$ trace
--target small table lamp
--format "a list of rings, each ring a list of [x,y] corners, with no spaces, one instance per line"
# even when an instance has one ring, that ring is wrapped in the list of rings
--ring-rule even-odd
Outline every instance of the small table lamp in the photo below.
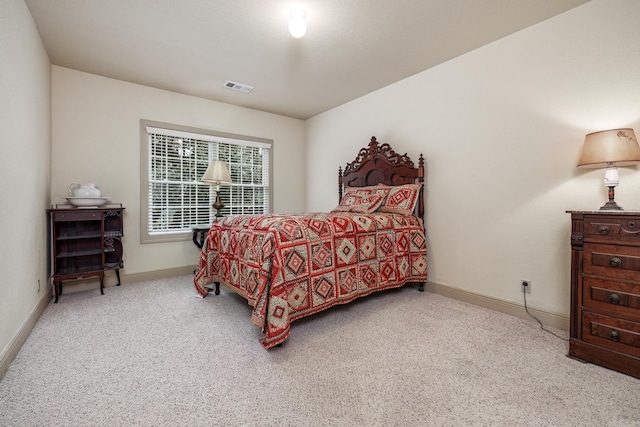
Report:
[[[224,161],[216,160],[210,161],[210,163],[205,173],[201,179],[201,181],[217,185],[216,191],[217,193],[216,199],[212,206],[216,211],[216,217],[222,217],[221,211],[225,206],[221,200],[220,195],[220,184],[231,184],[232,182],[229,171]]]
[[[640,149],[633,129],[629,128],[619,129],[608,130],[587,134],[585,138],[581,156],[578,162],[578,167],[598,168],[606,167],[604,181],[604,185],[609,188],[608,196],[609,200],[599,209],[604,210],[623,210],[614,200],[614,190],[619,182],[619,175],[617,170],[617,166],[628,166],[640,161]]]

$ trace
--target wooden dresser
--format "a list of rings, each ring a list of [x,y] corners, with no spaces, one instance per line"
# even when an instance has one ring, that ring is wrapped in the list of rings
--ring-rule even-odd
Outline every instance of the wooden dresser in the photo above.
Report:
[[[572,225],[571,240],[571,299],[569,356],[584,361],[594,363],[636,377],[640,378],[640,212],[614,211],[567,211],[571,216]]]

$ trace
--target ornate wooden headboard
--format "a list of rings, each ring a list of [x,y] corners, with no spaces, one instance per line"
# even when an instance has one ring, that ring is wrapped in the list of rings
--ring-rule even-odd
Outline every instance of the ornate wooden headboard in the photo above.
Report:
[[[392,186],[419,182],[424,184],[424,158],[420,153],[417,169],[407,153],[401,155],[396,153],[387,143],[379,144],[374,136],[366,148],[362,148],[353,162],[347,164],[343,172],[341,166],[338,171],[339,191],[339,201],[342,201],[343,191],[346,186],[353,187],[369,186],[383,184]],[[424,220],[424,185],[420,191],[417,206],[417,215]]]

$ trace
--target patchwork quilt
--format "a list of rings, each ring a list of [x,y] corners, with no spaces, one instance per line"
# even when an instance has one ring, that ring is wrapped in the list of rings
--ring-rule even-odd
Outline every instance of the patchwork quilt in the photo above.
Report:
[[[271,214],[230,216],[217,220],[210,229],[204,242],[194,283],[198,292],[204,297],[208,292],[205,286],[215,282],[220,282],[245,297],[253,308],[252,322],[263,330],[265,336],[260,342],[266,349],[285,341],[289,335],[291,321],[378,291],[401,286],[409,282],[426,282],[427,276],[426,240],[422,219],[412,215],[376,212],[371,214],[333,212],[325,213],[275,215]]]

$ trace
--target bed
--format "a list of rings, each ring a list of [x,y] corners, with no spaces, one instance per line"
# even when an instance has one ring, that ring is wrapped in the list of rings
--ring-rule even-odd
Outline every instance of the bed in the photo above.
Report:
[[[338,170],[338,204],[331,212],[278,215],[235,215],[217,219],[208,231],[203,244],[194,279],[195,288],[203,298],[212,290],[218,295],[220,283],[244,297],[252,307],[252,322],[263,330],[262,347],[268,348],[281,344],[289,337],[292,321],[377,292],[413,283],[422,291],[427,278],[426,238],[424,224],[424,160],[421,153],[417,168],[407,154],[398,154],[387,143],[381,144],[373,136],[366,148],[361,148],[355,160]]]

